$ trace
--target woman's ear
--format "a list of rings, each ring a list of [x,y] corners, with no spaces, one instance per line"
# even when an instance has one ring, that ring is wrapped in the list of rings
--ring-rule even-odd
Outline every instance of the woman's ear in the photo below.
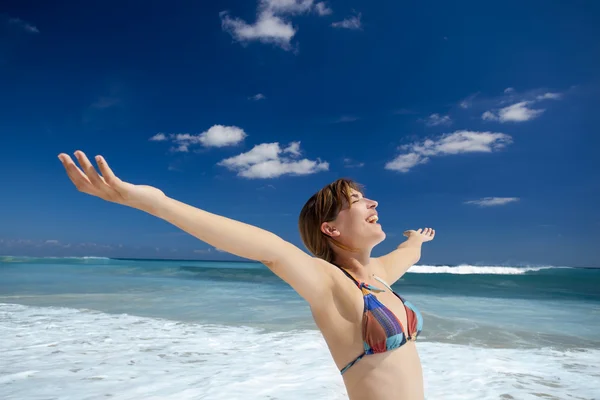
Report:
[[[336,237],[340,235],[339,231],[332,225],[327,222],[325,222],[321,224],[321,231],[326,235],[330,237]]]

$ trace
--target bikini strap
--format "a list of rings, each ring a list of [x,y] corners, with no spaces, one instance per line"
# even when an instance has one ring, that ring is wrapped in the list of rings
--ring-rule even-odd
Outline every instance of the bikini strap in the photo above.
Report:
[[[369,284],[362,282],[360,282],[357,280],[349,273],[344,269],[336,265],[344,274],[352,280],[363,293],[364,294],[368,294],[369,291],[376,293],[384,292],[385,291]]]
[[[360,289],[361,285],[351,274],[350,275],[347,271],[340,267],[336,265],[336,267],[337,267],[349,278],[350,278]]]
[[[393,292],[393,289],[381,278],[376,275],[373,275],[374,278],[381,283],[391,292]]]

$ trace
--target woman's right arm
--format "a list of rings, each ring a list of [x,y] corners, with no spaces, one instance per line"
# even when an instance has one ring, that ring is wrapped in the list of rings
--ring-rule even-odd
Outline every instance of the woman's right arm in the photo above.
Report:
[[[238,221],[202,210],[166,196],[155,201],[148,212],[178,227],[184,231],[219,249],[241,257],[261,262],[271,269],[278,276],[293,287],[302,297],[312,305],[317,301],[325,298],[324,291],[331,290],[331,278],[321,262],[305,253],[297,247],[269,231]]]
[[[95,157],[102,175],[98,174],[83,152],[75,152],[82,169],[78,168],[68,155],[62,153],[59,157],[69,176],[79,191],[113,202],[141,210],[164,220],[205,242],[219,249],[244,258],[262,262],[300,294],[312,307],[319,306],[332,287],[332,279],[321,261],[312,257],[295,246],[269,231],[196,208],[166,196],[163,192],[153,187],[132,184],[122,181],[115,175],[102,157]]]

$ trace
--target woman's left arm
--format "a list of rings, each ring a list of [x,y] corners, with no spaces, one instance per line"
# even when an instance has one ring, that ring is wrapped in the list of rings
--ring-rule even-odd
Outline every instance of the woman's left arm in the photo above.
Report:
[[[395,250],[383,256],[377,258],[383,269],[387,283],[391,285],[403,276],[406,271],[420,260],[421,254],[421,248],[423,243],[433,240],[435,236],[435,230],[431,228],[425,228],[423,229],[406,231],[404,234],[408,239],[397,247]]]

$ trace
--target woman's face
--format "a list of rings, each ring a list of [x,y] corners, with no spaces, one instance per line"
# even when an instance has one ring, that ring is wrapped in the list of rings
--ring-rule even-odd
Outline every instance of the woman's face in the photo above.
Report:
[[[376,201],[365,198],[359,191],[352,190],[350,198],[350,204],[344,204],[342,209],[335,220],[327,223],[322,224],[321,229],[328,235],[340,243],[353,249],[363,250],[364,249],[370,249],[384,240],[386,236],[381,226],[378,222],[378,218],[376,208],[378,204]]]

